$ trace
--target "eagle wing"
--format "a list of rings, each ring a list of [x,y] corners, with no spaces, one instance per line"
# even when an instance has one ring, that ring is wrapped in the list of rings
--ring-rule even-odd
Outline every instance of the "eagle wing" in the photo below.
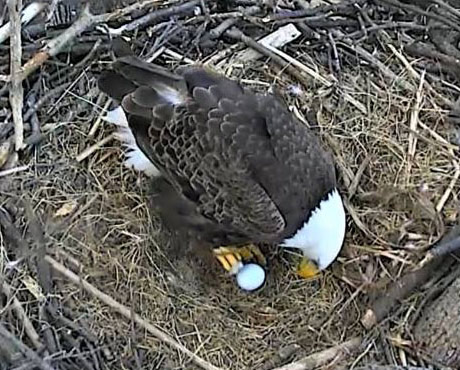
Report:
[[[263,178],[276,156],[270,132],[267,127],[267,114],[264,109],[266,99],[242,88],[238,83],[200,67],[186,67],[177,75],[131,56],[119,58],[113,65],[113,70],[105,72],[99,80],[100,89],[120,102],[127,116],[128,124],[140,149],[164,175],[179,193],[195,204],[199,214],[226,230],[250,237],[254,241],[275,240],[287,225],[277,205],[264,187]],[[270,175],[277,176],[277,172]]]

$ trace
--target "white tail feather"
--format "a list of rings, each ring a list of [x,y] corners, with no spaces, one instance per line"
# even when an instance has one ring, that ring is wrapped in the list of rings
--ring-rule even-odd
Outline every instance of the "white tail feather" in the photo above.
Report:
[[[102,119],[117,126],[116,136],[127,149],[124,153],[126,157],[124,163],[127,167],[143,172],[150,177],[160,176],[160,172],[154,165],[145,155],[140,149],[137,144],[134,136],[129,128],[126,116],[121,106],[118,107],[108,112]]]

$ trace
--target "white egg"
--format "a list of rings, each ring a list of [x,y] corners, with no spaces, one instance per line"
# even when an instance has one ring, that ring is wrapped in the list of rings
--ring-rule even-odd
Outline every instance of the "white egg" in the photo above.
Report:
[[[238,286],[242,289],[248,291],[252,291],[260,287],[264,283],[265,279],[265,270],[260,266],[256,264],[252,263],[245,265],[241,268],[237,274],[236,278]]]

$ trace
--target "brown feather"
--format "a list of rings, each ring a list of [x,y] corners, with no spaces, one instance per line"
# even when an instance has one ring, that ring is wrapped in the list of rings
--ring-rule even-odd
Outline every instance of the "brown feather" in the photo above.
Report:
[[[175,74],[131,56],[121,58],[113,64],[112,81],[103,76],[99,84],[102,91],[117,99],[123,91],[122,103],[131,129],[141,150],[161,172],[170,186],[165,192],[167,203],[158,198],[158,203],[164,217],[173,221],[175,226],[194,230],[203,238],[212,244],[258,242],[278,242],[294,233],[326,194],[336,186],[335,172],[331,156],[323,150],[317,137],[288,111],[285,105],[272,95],[260,95],[244,89],[236,82],[199,66],[183,67]],[[173,102],[171,95],[180,98]]]

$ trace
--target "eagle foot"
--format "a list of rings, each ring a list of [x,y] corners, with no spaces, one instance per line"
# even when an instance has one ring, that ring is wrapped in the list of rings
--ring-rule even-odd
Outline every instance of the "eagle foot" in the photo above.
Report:
[[[318,267],[315,262],[314,262],[303,256],[297,268],[297,274],[301,277],[305,279],[310,279],[315,277],[319,274],[319,270]]]
[[[266,259],[265,257],[257,246],[253,244],[248,244],[243,246],[225,246],[214,248],[213,251],[216,257],[225,270],[233,274],[237,273],[241,267],[244,262],[254,261],[262,266],[266,266]]]

